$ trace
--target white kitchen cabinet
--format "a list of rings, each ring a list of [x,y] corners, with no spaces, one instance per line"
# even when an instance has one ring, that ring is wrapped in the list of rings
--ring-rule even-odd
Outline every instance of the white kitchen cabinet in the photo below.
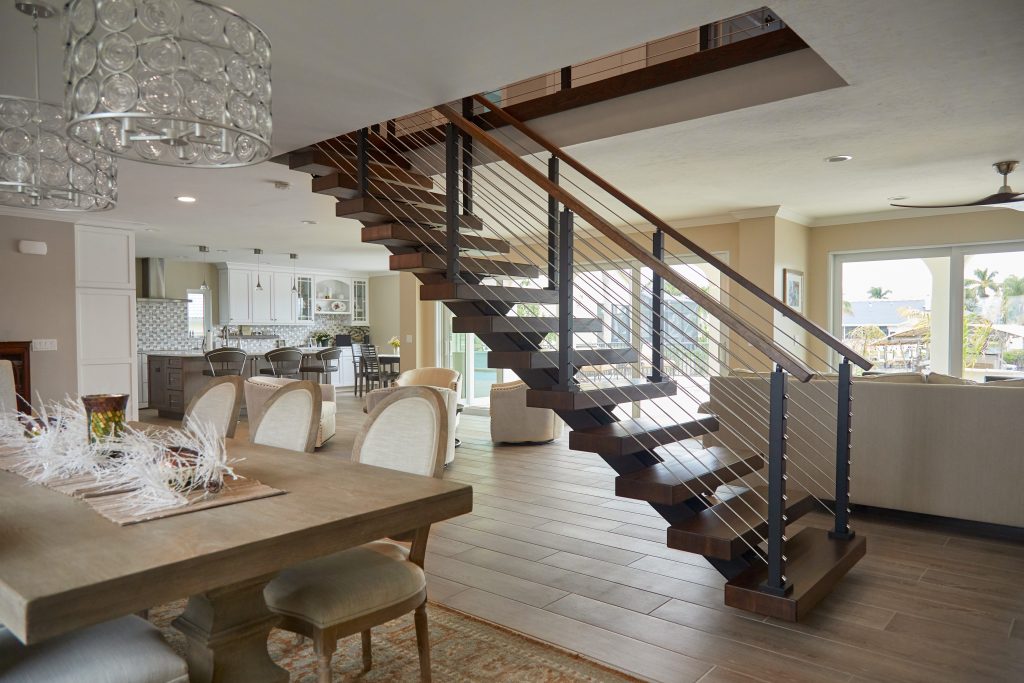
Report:
[[[352,312],[352,325],[368,325],[368,281],[364,279],[352,279],[352,304],[351,308]]]
[[[272,303],[272,322],[279,325],[284,324],[295,324],[297,315],[295,294],[292,290],[293,277],[291,273],[275,272],[266,276],[270,279]]]
[[[222,325],[250,324],[253,320],[253,315],[251,289],[254,284],[253,273],[247,270],[233,269],[222,269],[219,273],[219,284],[220,316]]]
[[[274,320],[273,311],[272,285],[273,281],[272,275],[267,273],[251,273],[250,278],[254,284],[251,289],[252,311],[252,324],[273,324]]]

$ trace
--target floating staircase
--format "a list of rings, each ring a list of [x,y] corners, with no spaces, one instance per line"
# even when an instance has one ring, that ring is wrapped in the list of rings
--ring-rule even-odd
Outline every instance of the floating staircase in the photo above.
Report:
[[[721,430],[720,416],[698,415],[682,420],[625,417],[631,404],[673,397],[684,390],[672,378],[660,376],[584,387],[577,382],[589,368],[633,368],[643,360],[641,348],[551,348],[550,338],[569,328],[574,335],[602,332],[603,320],[585,315],[512,315],[519,304],[543,308],[559,306],[560,294],[558,287],[509,286],[509,281],[541,278],[551,270],[510,257],[511,236],[467,210],[452,220],[446,209],[451,199],[443,188],[453,180],[450,148],[446,164],[425,169],[421,155],[416,165],[401,155],[402,145],[392,136],[374,135],[362,130],[289,155],[289,167],[312,174],[312,191],[337,197],[337,216],[362,221],[362,240],[391,250],[390,269],[414,274],[421,280],[421,300],[442,302],[453,312],[452,332],[476,334],[489,347],[488,366],[512,370],[529,385],[528,406],[553,409],[570,426],[569,448],[597,454],[616,471],[615,495],[649,503],[667,520],[667,546],[702,555],[726,577],[725,604],[781,619],[795,620],[806,614],[865,552],[864,538],[844,532],[832,535],[810,527],[785,540],[786,527],[820,504],[810,493],[793,486],[778,496],[767,486],[751,486],[743,482],[748,475],[762,476],[774,457],[768,446],[747,448],[702,445],[699,440]],[[462,144],[471,146],[478,134],[448,107],[438,109],[457,125]],[[446,245],[456,243],[459,253],[453,270]],[[551,213],[543,230],[554,236],[557,226]],[[472,169],[463,165],[462,195]],[[722,325],[734,320],[734,313],[722,311]],[[784,487],[784,478],[773,472],[771,480]],[[792,362],[779,350],[778,363]],[[735,333],[751,334],[737,323]],[[498,285],[487,280],[502,277]],[[723,494],[723,485],[735,485]]]

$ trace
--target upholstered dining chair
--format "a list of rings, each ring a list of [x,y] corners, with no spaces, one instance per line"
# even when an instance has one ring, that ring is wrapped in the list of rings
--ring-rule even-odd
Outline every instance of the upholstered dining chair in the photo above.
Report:
[[[393,384],[399,386],[433,386],[454,390],[458,395],[461,385],[462,376],[459,371],[440,367],[425,367],[408,370],[398,375]]]
[[[0,413],[9,414],[18,411],[17,396],[12,362],[8,360],[0,360]]]
[[[250,431],[250,441],[256,444],[309,453],[313,452],[320,420],[322,396],[319,386],[310,381],[296,381],[280,387],[263,405],[260,411],[252,420]]]
[[[106,683],[189,683],[187,664],[164,640],[158,629],[140,617],[127,616],[50,639],[35,645],[25,646],[7,629],[0,627],[0,683],[80,683],[84,681],[102,681]]]
[[[283,616],[277,627],[312,638],[318,661],[318,683],[330,683],[332,658],[339,639],[357,633],[362,633],[362,656],[364,672],[372,667],[371,628],[413,611],[419,655],[421,680],[429,682],[431,675],[426,600],[426,581],[423,569],[429,524],[411,531],[411,544],[409,549],[391,540],[377,541],[301,564],[283,571],[265,587],[264,596],[269,609]],[[352,456],[353,461],[441,478],[448,437],[448,420],[444,397],[437,390],[426,387],[410,387],[394,391],[373,409],[356,438]]]
[[[264,354],[264,359],[269,363],[270,367],[260,369],[258,374],[298,379],[303,356],[302,352],[294,347],[283,347],[271,350]]]
[[[204,356],[208,366],[202,373],[207,376],[217,377],[234,375],[239,377],[243,374],[248,355],[244,350],[232,347],[222,347],[205,352]]]
[[[186,409],[182,424],[186,428],[198,423],[203,423],[213,427],[219,436],[229,438],[234,436],[239,416],[243,394],[243,379],[239,376],[223,376],[212,379],[195,394]]]

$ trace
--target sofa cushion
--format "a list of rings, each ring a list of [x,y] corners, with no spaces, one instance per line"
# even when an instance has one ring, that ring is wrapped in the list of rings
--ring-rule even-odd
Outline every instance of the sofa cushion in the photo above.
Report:
[[[1024,388],[1024,377],[1019,379],[1002,380],[985,382],[980,386],[991,387],[1015,387]]]
[[[861,382],[868,381],[876,383],[922,384],[926,382],[922,373],[913,372],[911,373],[892,373],[857,377],[856,380]]]
[[[940,373],[930,372],[925,376],[926,384],[947,385],[977,385],[974,381]]]

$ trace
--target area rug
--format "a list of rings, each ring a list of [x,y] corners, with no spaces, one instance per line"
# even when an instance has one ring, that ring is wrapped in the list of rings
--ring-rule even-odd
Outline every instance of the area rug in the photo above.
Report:
[[[534,683],[613,683],[634,682],[638,680],[566,651],[432,603],[428,606],[433,680],[441,682]],[[358,634],[341,640],[333,660],[334,681],[359,681],[369,683],[419,681],[419,670],[414,623],[411,614],[373,629],[373,669],[364,675],[361,670],[361,642]],[[275,628],[270,635],[268,649],[274,661],[291,673],[290,683],[316,683],[316,662],[311,642]],[[184,609],[185,601],[178,601],[150,610],[150,619],[179,653],[184,654],[184,637],[169,624]]]

